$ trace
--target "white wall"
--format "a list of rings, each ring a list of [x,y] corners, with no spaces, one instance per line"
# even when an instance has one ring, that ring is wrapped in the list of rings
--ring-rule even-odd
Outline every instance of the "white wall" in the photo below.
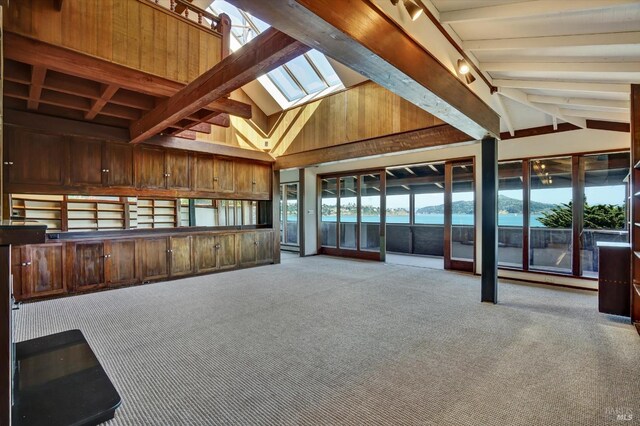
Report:
[[[331,164],[310,167],[305,170],[305,237],[307,254],[317,254],[317,218],[316,181],[317,175],[337,172],[368,169],[448,160],[461,158],[476,157],[476,224],[481,224],[481,201],[482,197],[481,178],[481,142],[469,142],[451,146],[355,160],[348,160]],[[499,160],[504,160],[533,157],[613,150],[628,150],[630,146],[630,133],[585,129],[572,131],[537,136],[499,141],[498,150]],[[520,272],[500,271],[500,276],[589,288],[594,288],[596,282],[568,277],[560,277]],[[482,237],[479,225],[476,229],[476,273],[480,272],[479,267],[482,255],[481,246]],[[290,171],[283,171],[281,176]]]

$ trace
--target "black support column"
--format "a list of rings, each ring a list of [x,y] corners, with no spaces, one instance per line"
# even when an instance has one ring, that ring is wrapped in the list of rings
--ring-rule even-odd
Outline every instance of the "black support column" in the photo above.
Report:
[[[486,302],[497,303],[497,257],[498,252],[497,237],[498,233],[497,222],[497,202],[498,180],[497,145],[497,139],[492,137],[485,137],[482,141],[482,220],[481,228],[482,240],[481,287],[481,301]]]

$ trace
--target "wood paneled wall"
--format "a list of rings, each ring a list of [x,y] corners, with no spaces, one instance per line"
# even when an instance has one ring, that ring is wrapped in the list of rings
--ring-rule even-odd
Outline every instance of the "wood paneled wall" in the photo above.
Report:
[[[416,106],[374,83],[368,82],[308,104],[285,112],[279,117],[268,117],[271,129],[270,145],[275,156],[290,154],[331,146],[441,125],[443,122]]]
[[[222,40],[220,35],[184,18],[178,16],[162,7],[150,3],[145,0],[80,0],[64,1],[61,12],[54,9],[53,0],[22,0],[11,2],[4,15],[4,26],[5,30],[71,49],[160,76],[185,83],[191,81],[221,60]]]

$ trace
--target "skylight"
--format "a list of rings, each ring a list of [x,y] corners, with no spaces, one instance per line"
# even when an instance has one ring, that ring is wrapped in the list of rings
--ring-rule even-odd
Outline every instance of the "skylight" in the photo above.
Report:
[[[344,88],[343,84],[331,65],[323,54],[315,50],[310,50],[309,52],[294,59],[263,76],[259,77],[259,81],[284,110],[288,108],[316,97]],[[228,3],[222,0],[215,0],[208,9],[216,14],[226,13],[231,18],[232,26],[232,38],[230,48],[235,51],[271,26]]]

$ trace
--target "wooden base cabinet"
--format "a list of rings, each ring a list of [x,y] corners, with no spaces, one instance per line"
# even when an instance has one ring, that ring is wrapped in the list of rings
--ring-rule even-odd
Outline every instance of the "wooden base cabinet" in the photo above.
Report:
[[[65,270],[66,252],[64,243],[50,243],[45,244],[22,246],[12,253],[20,256],[19,262],[12,262],[12,274],[14,278],[14,286],[19,283],[21,287],[15,294],[18,300],[63,294],[67,292],[67,282]]]
[[[106,282],[105,277],[105,254],[103,242],[80,242],[67,245],[67,255],[74,260],[72,287],[73,291],[84,291],[97,289],[105,286]]]
[[[170,276],[175,277],[193,274],[192,243],[192,238],[189,234],[188,236],[180,236],[170,237],[170,247],[169,251],[170,255]]]
[[[114,240],[105,242],[106,262],[106,282],[108,286],[113,286],[130,285],[139,282],[138,265],[138,257],[136,247],[136,240]]]
[[[271,263],[274,259],[274,231],[267,230],[243,231],[177,233],[170,235],[121,238],[71,240],[35,245],[12,247],[12,259],[13,291],[17,300],[23,300],[98,290],[109,287],[115,287],[201,274]]]
[[[212,235],[208,234],[194,235],[193,249],[195,268],[195,273],[203,273],[235,268],[238,265],[236,253],[236,234]]]
[[[168,256],[170,252],[169,241],[167,237],[160,237],[156,238],[146,238],[139,240],[139,244],[141,279],[144,281],[156,280],[168,278],[169,274],[169,263]]]
[[[254,266],[260,264],[264,264],[273,262],[273,252],[274,244],[272,231],[262,231],[260,232],[250,232],[239,235],[239,238],[240,267]]]

